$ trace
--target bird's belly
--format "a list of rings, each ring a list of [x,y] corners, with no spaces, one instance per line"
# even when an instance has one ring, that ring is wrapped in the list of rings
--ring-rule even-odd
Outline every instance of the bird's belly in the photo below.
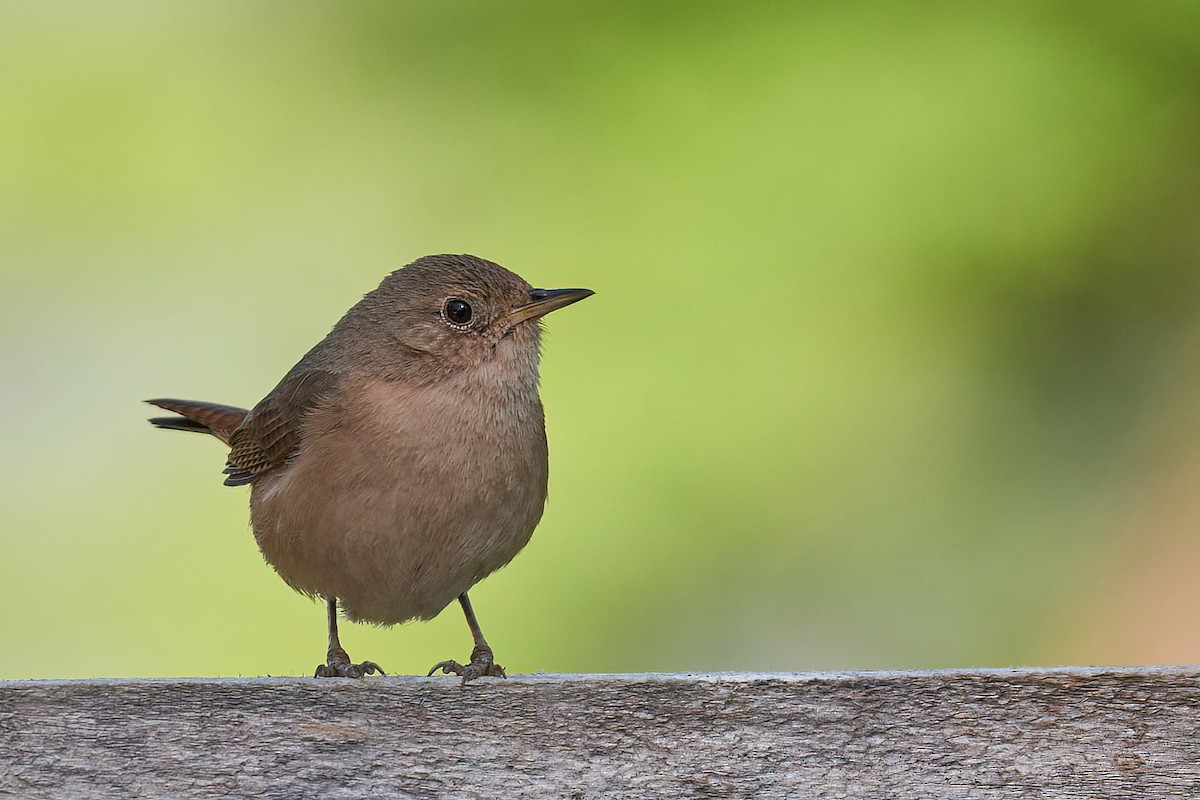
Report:
[[[307,594],[338,598],[349,618],[385,624],[431,618],[471,586],[509,561],[527,543],[541,515],[546,495],[546,449],[539,405],[537,414],[510,425],[488,427],[486,436],[464,435],[470,421],[455,419],[453,411],[422,416],[427,424],[417,427],[381,414],[368,422],[349,420],[357,429],[347,436],[346,418],[334,426],[340,435],[330,437],[320,424],[312,426],[296,459],[278,474],[265,475],[252,487],[252,521],[262,555],[291,586]]]

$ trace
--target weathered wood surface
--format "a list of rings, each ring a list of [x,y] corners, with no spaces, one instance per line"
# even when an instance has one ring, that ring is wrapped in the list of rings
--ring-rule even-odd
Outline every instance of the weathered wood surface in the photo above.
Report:
[[[173,797],[338,798],[879,798],[916,800],[994,798],[1200,798],[1200,667],[1120,669],[993,670],[908,673],[514,676],[506,681],[482,680],[463,688],[451,678],[294,679],[27,681],[0,682],[0,794],[24,798],[145,798]]]

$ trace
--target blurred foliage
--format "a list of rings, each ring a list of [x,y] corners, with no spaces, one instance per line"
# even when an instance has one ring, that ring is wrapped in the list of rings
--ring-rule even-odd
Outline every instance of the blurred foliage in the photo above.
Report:
[[[323,611],[288,590],[260,560],[248,531],[245,492],[220,486],[221,448],[212,441],[152,431],[139,399],[168,394],[251,406],[384,273],[427,252],[472,252],[499,261],[539,285],[589,285],[598,297],[550,319],[542,374],[553,460],[549,509],[530,548],[472,594],[499,660],[515,671],[784,670],[1200,660],[1200,374],[1200,90],[1200,6],[1190,2],[848,3],[156,3],[101,3],[7,2],[0,9],[0,329],[2,486],[0,497],[0,676],[308,674],[324,652]],[[405,673],[469,652],[469,636],[455,608],[432,622],[388,630],[348,625],[342,640],[353,655]]]

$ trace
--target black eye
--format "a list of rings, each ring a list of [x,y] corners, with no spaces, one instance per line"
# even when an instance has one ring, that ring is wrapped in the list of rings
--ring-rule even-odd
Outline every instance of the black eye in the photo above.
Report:
[[[443,312],[445,319],[454,326],[463,327],[467,326],[470,322],[472,317],[472,310],[471,306],[467,301],[457,298],[450,298],[444,305]]]

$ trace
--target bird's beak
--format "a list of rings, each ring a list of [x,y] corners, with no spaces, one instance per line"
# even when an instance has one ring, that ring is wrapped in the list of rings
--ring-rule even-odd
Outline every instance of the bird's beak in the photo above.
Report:
[[[529,293],[533,302],[515,308],[506,315],[506,322],[508,326],[514,326],[524,321],[540,317],[546,314],[586,298],[594,294],[593,290],[578,288],[569,288],[565,289],[531,289]]]

